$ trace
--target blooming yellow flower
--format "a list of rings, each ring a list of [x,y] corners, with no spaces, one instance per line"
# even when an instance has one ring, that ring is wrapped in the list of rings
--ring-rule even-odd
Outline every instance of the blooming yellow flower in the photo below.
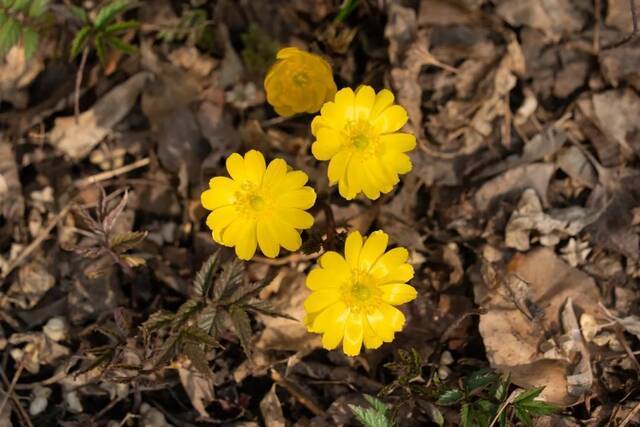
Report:
[[[347,199],[352,199],[362,191],[369,199],[377,199],[381,193],[388,193],[399,181],[399,174],[407,174],[412,168],[412,163],[406,152],[413,150],[417,141],[413,134],[396,132],[403,127],[408,119],[407,111],[399,105],[394,105],[394,96],[389,90],[383,89],[377,95],[371,86],[361,86],[354,92],[350,87],[338,91],[333,102],[326,103],[321,110],[321,114],[315,117],[311,125],[312,133],[316,138],[311,151],[317,160],[330,160],[328,168],[328,177],[331,185],[338,183],[340,194]]]
[[[313,216],[304,211],[315,205],[316,193],[312,188],[305,185],[309,177],[302,171],[291,171],[286,162],[281,159],[275,159],[266,166],[264,156],[256,150],[250,150],[243,157],[236,152],[227,158],[226,165],[230,177],[215,177],[210,180],[208,189],[201,194],[202,205],[207,209],[212,211],[207,218],[207,225],[212,231],[213,239],[222,245],[234,247],[238,257],[245,260],[252,259],[258,245],[265,256],[273,258],[277,256],[281,246],[293,252],[301,247],[300,230],[310,228],[314,221]]]
[[[414,272],[412,266],[407,263],[408,251],[400,246],[387,252],[388,235],[382,231],[376,231],[364,240],[359,232],[353,232],[348,235],[345,246],[345,257],[333,251],[326,252],[319,260],[319,266],[308,274],[306,285],[312,292],[303,305],[307,313],[305,321],[308,331],[323,334],[322,341],[324,349],[335,349],[342,340],[344,353],[353,357],[359,354],[363,343],[366,348],[374,349],[393,340],[394,334],[402,329],[405,322],[404,314],[394,306],[413,300],[417,294],[416,289],[405,283],[413,277]]]
[[[324,103],[333,99],[337,89],[333,77],[331,67],[324,59],[317,55],[309,53],[294,47],[287,47],[278,52],[276,62],[270,69],[265,79],[264,84],[267,100],[280,116],[290,116],[294,114],[303,112],[312,113],[318,112]]]

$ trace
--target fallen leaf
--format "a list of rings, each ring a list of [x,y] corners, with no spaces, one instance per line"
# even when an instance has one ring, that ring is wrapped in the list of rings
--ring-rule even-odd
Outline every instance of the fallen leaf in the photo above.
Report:
[[[283,427],[286,425],[286,421],[284,417],[280,401],[276,393],[276,385],[274,384],[260,402],[260,410],[266,427]]]
[[[194,408],[200,416],[206,419],[210,418],[209,414],[206,410],[206,406],[215,399],[214,390],[214,383],[213,376],[206,377],[194,368],[189,360],[184,359],[179,364],[178,373],[180,381]]]
[[[515,290],[506,280],[501,280],[502,286],[491,288],[492,284],[477,280],[474,285],[475,298],[487,312],[480,316],[479,330],[483,339],[491,366],[503,372],[510,373],[515,384],[521,387],[547,386],[541,396],[551,403],[567,406],[577,403],[579,399],[569,393],[567,377],[572,374],[567,360],[546,358],[539,345],[547,339],[546,331],[559,331],[561,326],[558,321],[563,307],[569,298],[581,311],[595,316],[598,311],[599,292],[594,280],[586,274],[567,265],[551,249],[539,248],[524,255],[517,255],[512,258],[506,278],[515,277],[522,286]]]
[[[24,215],[24,200],[22,194],[22,187],[20,181],[16,162],[11,143],[4,141],[0,141],[0,214],[6,219],[12,222],[20,218]]]
[[[29,100],[28,87],[32,82],[44,68],[44,64],[41,58],[37,55],[28,60],[26,59],[24,49],[20,44],[12,47],[0,63],[0,100],[9,102],[19,109],[26,108]]]
[[[640,97],[632,89],[616,89],[599,93],[593,94],[593,104],[596,122],[599,127],[611,142],[619,145],[624,156],[629,159],[640,154],[640,123],[637,119],[640,115]]]
[[[56,118],[54,126],[50,134],[50,142],[74,160],[79,160],[87,156],[91,150],[107,136],[112,130],[128,113],[134,105],[138,97],[151,78],[151,74],[146,72],[140,72],[114,88],[105,95],[90,109],[80,114],[77,121],[74,116]]]

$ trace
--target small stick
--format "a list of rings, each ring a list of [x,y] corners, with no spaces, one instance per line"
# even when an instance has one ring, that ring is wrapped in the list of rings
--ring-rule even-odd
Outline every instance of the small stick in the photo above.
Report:
[[[25,365],[25,361],[27,357],[31,357],[31,352],[27,352],[23,354],[17,369],[7,390],[3,400],[0,404],[0,413],[2,413],[10,397],[14,392],[15,387],[23,370]]]
[[[75,87],[74,98],[74,112],[76,124],[79,122],[79,116],[80,112],[79,110],[80,90],[82,83],[84,70],[86,63],[89,51],[88,47],[85,47],[82,54],[80,65],[78,71],[76,75]]]
[[[640,410],[640,402],[638,402],[634,407],[627,415],[623,420],[618,426],[619,427],[623,427],[627,425],[631,420],[636,413]]]
[[[89,185],[104,181],[146,166],[150,164],[150,158],[147,157],[127,165],[112,170],[99,173],[89,177],[79,179],[74,182],[75,186],[80,188]]]
[[[273,381],[280,386],[284,388],[299,402],[313,413],[318,416],[324,416],[324,411],[311,401],[299,391],[287,380],[278,372],[273,368],[270,373]]]
[[[267,258],[259,256],[254,256],[253,261],[259,262],[265,264],[276,266],[282,266],[299,262],[308,261],[318,258],[322,253],[317,253],[306,255],[294,253],[288,256],[282,258],[274,259]]]

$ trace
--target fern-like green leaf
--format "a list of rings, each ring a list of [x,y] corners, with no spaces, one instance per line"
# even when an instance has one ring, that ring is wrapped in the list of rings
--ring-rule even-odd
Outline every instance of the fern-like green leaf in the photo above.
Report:
[[[22,28],[19,22],[9,16],[0,28],[0,55],[4,56],[8,53],[11,48],[17,44],[20,38]]]
[[[33,56],[37,50],[39,42],[39,35],[33,28],[25,27],[22,32],[22,41],[24,48],[25,56],[27,60],[33,57]]]
[[[74,37],[71,43],[70,52],[70,59],[73,60],[80,52],[86,45],[87,41],[92,29],[90,26],[85,26],[78,31]]]
[[[219,251],[217,251],[210,256],[197,273],[193,284],[196,295],[201,296],[208,295],[209,291],[214,283],[214,275],[218,267]]]
[[[119,14],[130,8],[135,7],[135,3],[128,0],[114,0],[103,7],[99,10],[94,21],[94,25],[97,30],[102,30],[106,26]]]
[[[96,52],[98,56],[100,62],[103,67],[106,63],[106,44],[104,39],[104,35],[101,33],[96,35],[95,40],[95,44]]]
[[[251,328],[250,319],[246,312],[242,309],[233,307],[230,311],[231,322],[236,333],[240,341],[241,346],[249,358],[251,354]]]
[[[365,427],[392,427],[393,425],[387,415],[387,408],[384,403],[372,396],[364,395],[365,398],[372,408],[366,408],[354,405],[348,405],[360,423]]]
[[[107,26],[104,31],[107,34],[115,34],[132,29],[136,29],[140,26],[140,22],[133,20],[118,22]]]
[[[28,16],[32,18],[38,18],[42,16],[46,11],[50,0],[33,0],[30,5],[28,12]]]

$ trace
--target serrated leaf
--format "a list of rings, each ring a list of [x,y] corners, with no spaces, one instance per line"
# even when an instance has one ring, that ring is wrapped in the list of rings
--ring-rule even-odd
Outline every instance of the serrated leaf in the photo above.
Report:
[[[225,304],[246,303],[248,299],[252,298],[258,294],[262,289],[269,284],[265,281],[255,282],[241,285],[227,298],[221,299],[221,302]]]
[[[514,411],[517,417],[520,421],[521,422],[528,427],[532,427],[533,423],[532,419],[526,411],[521,409],[516,406],[514,406]]]
[[[202,309],[199,314],[197,323],[200,328],[204,330],[210,335],[215,338],[217,336],[222,325],[220,311],[217,307],[213,305],[209,305]]]
[[[118,234],[110,237],[108,244],[109,248],[115,252],[121,253],[131,249],[138,245],[147,237],[148,233],[147,231],[132,231]]]
[[[241,261],[234,259],[234,260],[224,265],[221,273],[215,283],[213,290],[213,298],[216,300],[223,300],[231,295],[239,287],[243,280],[244,267]]]
[[[0,55],[4,56],[8,53],[11,48],[17,44],[20,38],[21,30],[21,24],[12,18],[8,17],[0,28]]]
[[[176,351],[176,347],[178,342],[179,335],[173,335],[168,338],[163,344],[155,356],[153,365],[157,368],[165,364],[171,360],[174,356]]]
[[[98,235],[102,235],[102,229],[100,224],[89,214],[87,210],[82,208],[78,206],[74,206],[72,209],[73,214],[81,223],[93,233]]]
[[[160,310],[150,315],[146,321],[142,323],[141,327],[148,333],[150,333],[162,328],[170,325],[173,321],[175,317],[174,313],[164,310]]]
[[[296,321],[297,319],[285,313],[282,313],[274,309],[269,301],[261,300],[255,300],[251,301],[243,306],[248,310],[253,311],[262,314],[275,317],[279,317],[291,320]]]
[[[380,400],[373,396],[369,395],[364,395],[365,400],[378,412],[386,415],[388,409],[386,405]]]
[[[184,346],[183,350],[185,354],[189,359],[194,367],[201,373],[206,376],[211,375],[211,373],[205,353],[202,348],[198,345],[194,343],[188,343]]]
[[[137,53],[138,49],[134,46],[124,41],[116,36],[111,35],[107,35],[106,37],[110,45],[115,48],[125,53],[129,54],[133,54]]]
[[[107,26],[104,31],[107,34],[115,34],[132,29],[136,29],[140,26],[140,22],[133,20],[124,21],[115,23]]]
[[[193,283],[195,293],[199,296],[208,295],[209,291],[214,283],[214,275],[218,267],[219,251],[217,251],[210,256],[197,273]]]
[[[523,391],[523,392],[519,394],[514,398],[513,402],[514,404],[519,402],[530,401],[531,401],[540,395],[544,388],[544,386],[540,387],[538,387]]]
[[[240,341],[242,347],[247,356],[250,358],[251,352],[251,334],[252,336],[250,321],[249,317],[244,309],[234,307],[229,312],[231,323]]]
[[[85,258],[94,259],[100,256],[104,253],[104,247],[93,245],[95,246],[77,246],[73,248],[73,252]]]
[[[174,326],[178,326],[185,322],[193,316],[199,311],[202,306],[201,301],[194,298],[187,301],[181,305],[176,314],[174,321]]]
[[[115,224],[115,223],[124,210],[127,204],[128,200],[128,192],[125,188],[124,194],[118,203],[106,214],[102,220],[102,228],[107,235],[111,230]]]
[[[28,14],[31,18],[38,18],[43,15],[46,11],[50,0],[33,0],[30,5],[29,9]]]
[[[39,44],[39,35],[33,28],[25,27],[22,32],[22,42],[24,47],[25,57],[28,60],[32,58],[36,52]]]
[[[392,425],[385,414],[377,411],[373,408],[365,409],[365,408],[350,404],[349,406],[351,410],[361,424],[365,427],[392,427]]]
[[[458,389],[451,389],[447,390],[440,395],[436,403],[436,404],[444,406],[452,405],[456,403],[462,399],[463,395],[462,391]]]
[[[182,340],[186,342],[190,342],[203,345],[210,346],[215,346],[218,342],[206,332],[197,326],[192,326],[182,331]]]
[[[100,9],[98,12],[94,21],[94,25],[96,29],[101,30],[115,18],[119,14],[130,8],[134,7],[136,5],[128,0],[114,0]]]
[[[498,379],[498,375],[494,372],[488,369],[482,369],[477,371],[476,371],[464,379],[464,386],[467,393],[471,393],[480,389],[481,389],[494,382]]]

